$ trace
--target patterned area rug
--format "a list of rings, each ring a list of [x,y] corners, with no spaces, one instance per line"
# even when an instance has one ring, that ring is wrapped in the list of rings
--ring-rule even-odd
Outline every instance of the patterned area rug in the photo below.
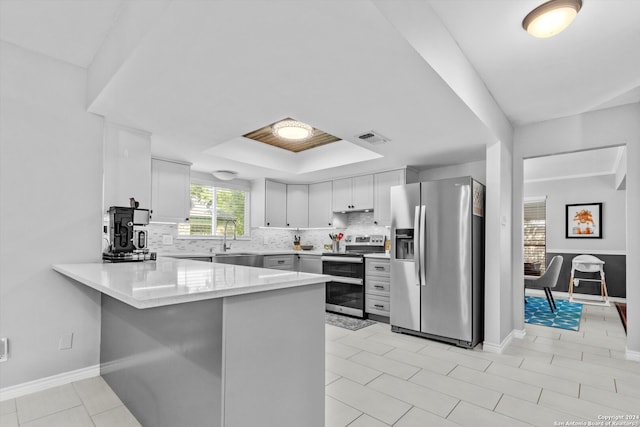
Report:
[[[525,308],[525,323],[534,324],[576,331],[579,330],[582,311],[582,304],[578,303],[572,303],[566,300],[555,299],[557,309],[554,314],[550,310],[546,298],[538,297],[525,296],[526,301]]]
[[[371,320],[354,318],[333,313],[328,313],[328,311],[325,315],[325,322],[331,325],[355,331],[371,325],[377,322]]]

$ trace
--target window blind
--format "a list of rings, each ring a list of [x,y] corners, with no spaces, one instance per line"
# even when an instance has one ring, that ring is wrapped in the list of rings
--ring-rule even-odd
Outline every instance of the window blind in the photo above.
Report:
[[[545,270],[546,254],[546,200],[540,201],[529,201],[524,203],[524,250],[525,274],[532,275],[543,274]]]

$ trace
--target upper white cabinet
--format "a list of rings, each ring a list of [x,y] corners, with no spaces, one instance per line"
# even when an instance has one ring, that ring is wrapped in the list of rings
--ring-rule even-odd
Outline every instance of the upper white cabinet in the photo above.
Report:
[[[333,196],[332,203],[334,211],[345,211],[350,210],[351,204],[352,182],[352,178],[343,178],[345,179],[333,180]]]
[[[391,224],[390,190],[391,186],[401,185],[406,182],[405,170],[394,170],[389,172],[377,173],[374,176],[374,223],[378,225],[382,225],[386,226]]]
[[[287,185],[282,183],[267,180],[265,183],[265,225],[271,227],[286,227],[287,209]]]
[[[184,222],[189,220],[191,206],[190,191],[190,165],[188,164],[156,159],[151,159],[151,188],[152,192],[151,207],[151,220],[161,222]]]
[[[309,227],[331,227],[333,223],[332,194],[332,184],[331,180],[326,182],[315,183],[309,185]]]
[[[333,211],[351,211],[370,210],[374,208],[374,184],[373,175],[364,175],[355,177],[336,180],[333,181]]]
[[[306,184],[288,184],[286,187],[286,227],[305,228],[309,226],[309,186]]]
[[[140,208],[149,209],[151,200],[151,167],[150,134],[145,132],[123,127],[106,122],[105,126],[103,146],[103,186],[104,190],[103,199],[103,213],[107,211],[111,205],[129,207],[129,199],[133,197],[140,203]]]

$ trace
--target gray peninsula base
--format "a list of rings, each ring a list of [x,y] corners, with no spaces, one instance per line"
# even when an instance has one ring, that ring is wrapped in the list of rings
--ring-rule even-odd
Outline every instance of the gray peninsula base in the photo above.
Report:
[[[102,308],[101,375],[144,427],[204,426],[242,427],[253,426],[324,427],[324,283],[144,309],[139,309],[102,294]]]

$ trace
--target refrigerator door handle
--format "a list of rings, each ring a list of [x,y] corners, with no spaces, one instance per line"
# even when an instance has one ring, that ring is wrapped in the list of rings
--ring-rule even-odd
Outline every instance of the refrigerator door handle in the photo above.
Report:
[[[419,248],[420,254],[420,281],[423,286],[427,286],[426,273],[426,242],[427,238],[426,231],[427,233],[426,220],[426,205],[422,205],[420,212],[420,239],[419,243],[420,249]]]
[[[415,275],[416,285],[419,286],[421,285],[420,278],[420,252],[419,248],[420,236],[420,206],[415,206],[414,227],[414,259]]]

